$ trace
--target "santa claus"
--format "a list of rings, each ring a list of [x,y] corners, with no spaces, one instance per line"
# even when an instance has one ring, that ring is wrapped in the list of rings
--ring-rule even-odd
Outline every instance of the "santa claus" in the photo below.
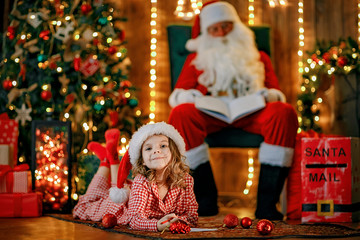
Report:
[[[230,126],[264,136],[264,141],[259,148],[259,160],[261,164],[258,193],[257,209],[255,214],[257,218],[264,218],[274,220],[283,219],[283,215],[275,208],[292,162],[295,141],[298,124],[296,112],[291,105],[286,103],[285,95],[279,90],[278,81],[273,69],[269,56],[264,52],[258,50],[255,43],[254,33],[242,23],[234,7],[226,2],[213,2],[203,7],[199,16],[199,22],[195,21],[192,34],[193,38],[188,41],[186,45],[187,49],[192,52],[187,58],[175,87],[169,98],[169,103],[172,108],[169,121],[180,133],[186,142],[186,156],[193,171],[195,195],[199,204],[199,215],[213,215],[218,212],[217,203],[217,191],[209,161],[208,146],[204,140],[207,135]],[[198,110],[194,104],[195,97],[206,95],[210,95],[218,97],[237,98],[252,93],[262,94],[266,101],[266,105],[263,109],[229,124],[208,115]]]

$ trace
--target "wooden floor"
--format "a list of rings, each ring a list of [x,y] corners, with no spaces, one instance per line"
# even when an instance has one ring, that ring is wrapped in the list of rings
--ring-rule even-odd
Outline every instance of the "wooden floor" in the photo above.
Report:
[[[36,218],[0,218],[0,239],[19,240],[70,240],[85,240],[89,239],[106,240],[138,240],[143,238],[136,238],[128,235],[116,233],[108,232],[85,225],[60,220],[46,216]],[[335,238],[338,239],[352,239],[350,240],[360,239],[360,237],[353,237],[351,238]],[[281,238],[284,239],[290,239],[305,240],[300,238]]]

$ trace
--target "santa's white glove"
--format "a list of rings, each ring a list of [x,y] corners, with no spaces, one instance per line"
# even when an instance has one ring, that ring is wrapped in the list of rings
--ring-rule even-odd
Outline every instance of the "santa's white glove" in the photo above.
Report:
[[[273,88],[267,89],[269,88],[264,88],[259,91],[258,90],[258,95],[259,94],[263,95],[267,103],[268,102],[276,102],[274,101],[286,102],[286,98],[285,96],[280,90]]]
[[[169,98],[169,103],[171,107],[175,107],[176,106],[185,103],[192,103],[194,102],[196,97],[201,96],[203,96],[203,94],[199,91],[195,89],[187,89],[189,90],[181,89],[175,89],[171,94]]]

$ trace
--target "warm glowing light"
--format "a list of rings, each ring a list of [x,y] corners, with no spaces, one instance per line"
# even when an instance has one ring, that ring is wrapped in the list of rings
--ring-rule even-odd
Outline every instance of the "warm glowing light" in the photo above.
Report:
[[[178,17],[183,19],[184,20],[190,20],[196,15],[200,13],[200,9],[202,6],[202,1],[200,0],[191,0],[189,1],[186,6],[184,0],[178,0],[176,10],[175,8],[174,14]],[[187,12],[185,9],[186,7],[188,10]]]
[[[253,25],[255,24],[254,17],[255,19],[254,10],[255,10],[254,5],[254,0],[249,0],[248,3],[248,23],[249,25]]]
[[[156,59],[158,54],[156,50],[157,46],[157,36],[158,32],[157,27],[157,16],[158,18],[157,9],[157,0],[151,0],[151,18],[150,25],[151,27],[150,32],[151,36],[150,45],[151,52],[150,53],[150,67],[151,65],[150,74],[150,80],[149,87],[151,90],[149,94],[150,94],[150,102],[149,110],[150,112],[149,117],[152,121],[155,120],[155,108],[151,103],[156,101],[154,100],[156,93],[155,84],[154,82],[157,78],[156,73],[157,63]]]

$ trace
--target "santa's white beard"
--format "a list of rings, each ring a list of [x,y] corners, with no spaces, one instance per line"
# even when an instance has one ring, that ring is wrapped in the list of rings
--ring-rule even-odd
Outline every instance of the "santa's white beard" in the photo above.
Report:
[[[253,42],[250,36],[246,36],[234,27],[234,30],[224,37],[213,37],[206,35],[201,36],[199,39],[199,46],[197,50],[197,56],[193,63],[197,69],[205,71],[199,76],[199,83],[207,87],[213,96],[218,96],[219,92],[226,92],[228,96],[233,97],[235,91],[237,96],[242,96],[256,91],[263,87],[264,77],[264,66],[260,59],[260,55]]]

